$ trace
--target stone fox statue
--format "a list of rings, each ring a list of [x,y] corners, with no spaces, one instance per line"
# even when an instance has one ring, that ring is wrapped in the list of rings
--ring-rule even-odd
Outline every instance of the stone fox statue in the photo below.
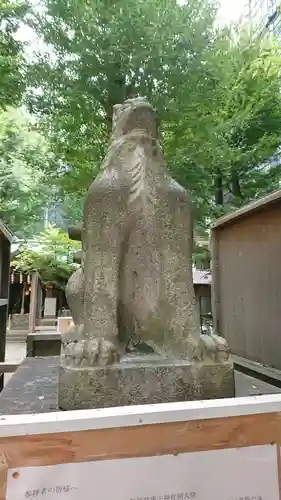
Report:
[[[66,363],[85,366],[106,365],[117,362],[126,350],[128,343],[135,345],[145,343],[156,353],[166,357],[190,360],[201,360],[207,355],[215,361],[220,357],[228,358],[225,340],[215,335],[208,338],[200,335],[199,319],[195,301],[192,274],[192,243],[193,237],[191,207],[187,191],[172,179],[166,167],[162,152],[157,139],[157,131],[154,108],[144,99],[136,98],[115,106],[111,142],[100,173],[90,187],[84,204],[84,222],[82,234],[83,250],[82,268],[70,281],[68,288],[69,303],[75,311],[74,321],[79,324],[64,335],[62,352]]]

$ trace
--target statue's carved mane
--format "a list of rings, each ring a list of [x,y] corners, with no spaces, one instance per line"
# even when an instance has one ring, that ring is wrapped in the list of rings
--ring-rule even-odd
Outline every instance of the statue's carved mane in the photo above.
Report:
[[[143,205],[150,200],[150,196],[148,182],[148,173],[149,163],[146,151],[147,143],[161,151],[161,149],[155,137],[151,136],[145,122],[143,127],[134,127],[134,121],[132,118],[133,113],[147,111],[147,119],[153,122],[155,112],[153,107],[143,98],[128,99],[121,105],[116,105],[114,108],[112,137],[108,152],[108,156],[104,166],[109,165],[126,143],[132,143],[134,146],[131,152],[129,161],[124,163],[124,167],[129,175],[130,181],[130,189],[128,201],[128,205],[139,203]],[[132,122],[132,128],[130,128],[130,119]]]

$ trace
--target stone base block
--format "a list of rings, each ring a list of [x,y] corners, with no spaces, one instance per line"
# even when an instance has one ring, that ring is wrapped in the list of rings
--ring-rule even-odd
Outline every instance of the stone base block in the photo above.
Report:
[[[192,363],[185,361],[171,361],[151,355],[144,356],[125,356],[120,363],[103,368],[99,367],[91,368],[75,368],[67,366],[60,366],[59,383],[59,407],[63,410],[72,410],[161,403],[235,397],[233,364],[229,361],[221,364],[215,363]]]
[[[29,333],[27,337],[27,350],[26,357],[37,357],[56,356],[60,356],[61,346],[61,335],[54,331],[55,332],[37,333]]]

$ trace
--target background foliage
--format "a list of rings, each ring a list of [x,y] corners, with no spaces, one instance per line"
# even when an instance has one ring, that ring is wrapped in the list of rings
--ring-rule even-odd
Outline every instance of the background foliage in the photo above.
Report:
[[[4,220],[8,227],[19,236],[29,235],[41,228],[44,217],[43,209],[52,188],[47,184],[44,173],[48,159],[48,146],[42,135],[37,132],[29,116],[21,110],[11,108],[0,113],[0,218]]]
[[[38,272],[43,283],[47,284],[52,283],[63,288],[70,276],[77,267],[73,262],[73,255],[80,247],[79,243],[69,239],[67,235],[61,232],[58,228],[50,225],[32,241],[32,248],[29,243],[22,245],[19,253],[14,259],[12,263],[14,269],[27,274]]]
[[[211,219],[279,187],[280,179],[279,149],[281,132],[280,47],[272,38],[253,37],[248,28],[241,25],[227,29],[218,29],[214,23],[217,5],[214,0],[189,0],[182,6],[175,0],[91,0],[41,0],[29,6],[4,0],[0,5],[3,46],[0,50],[4,69],[13,79],[1,88],[1,106],[25,104],[31,113],[25,122],[10,109],[0,114],[0,146],[1,152],[0,187],[0,217],[19,235],[27,235],[38,231],[45,207],[57,206],[61,216],[59,224],[64,231],[67,225],[81,220],[84,193],[99,169],[109,138],[113,105],[136,95],[144,95],[157,108],[161,141],[171,174],[191,192],[196,206],[197,231],[207,229]],[[38,36],[38,47],[25,47],[13,38],[19,22],[26,23]]]
[[[14,36],[18,29],[20,23],[28,11],[28,7],[27,3],[20,1],[0,0],[0,83],[0,108],[4,108],[8,105],[13,105],[19,103],[23,91],[25,87],[25,81],[23,75],[23,66],[24,62],[23,53],[23,46]]]

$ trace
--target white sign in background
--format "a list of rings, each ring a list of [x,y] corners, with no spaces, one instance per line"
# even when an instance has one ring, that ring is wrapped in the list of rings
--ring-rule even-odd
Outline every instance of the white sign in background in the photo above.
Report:
[[[7,500],[45,499],[50,500],[222,500],[279,500],[277,450],[275,445],[265,445],[252,447],[149,457],[107,460],[90,462],[52,465],[54,466],[28,467],[8,470]]]

